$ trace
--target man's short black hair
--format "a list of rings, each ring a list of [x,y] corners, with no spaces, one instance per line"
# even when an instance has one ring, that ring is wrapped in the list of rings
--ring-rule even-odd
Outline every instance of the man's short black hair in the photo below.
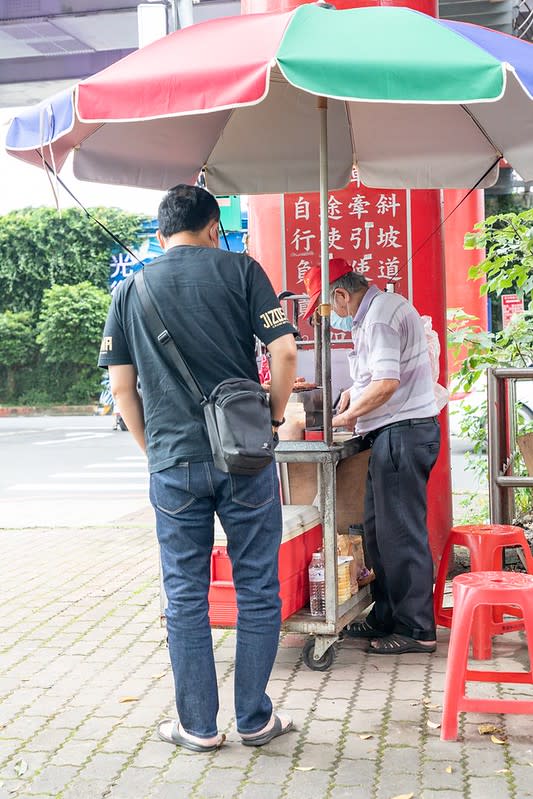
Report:
[[[184,184],[180,184],[168,190],[168,191],[158,207],[158,223],[161,234],[165,239],[175,234],[187,231],[192,232],[197,232],[203,229],[211,222],[218,222],[220,218],[220,209],[214,196],[201,187]]]

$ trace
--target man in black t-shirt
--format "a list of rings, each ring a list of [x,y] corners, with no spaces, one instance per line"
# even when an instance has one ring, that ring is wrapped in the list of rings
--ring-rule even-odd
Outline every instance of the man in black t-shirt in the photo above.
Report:
[[[131,276],[116,290],[104,330],[99,365],[109,369],[112,390],[129,430],[147,456],[150,473],[150,498],[154,506],[168,608],[166,612],[170,655],[174,675],[178,720],[163,720],[157,728],[161,739],[195,751],[213,751],[224,742],[217,729],[218,695],[207,603],[215,511],[224,526],[237,596],[238,612],[235,672],[235,701],[237,728],[245,745],[260,746],[292,728],[291,718],[274,713],[266,688],[277,649],[280,625],[280,606],[277,567],[282,528],[279,486],[274,462],[255,476],[228,475],[214,468],[202,409],[177,374],[162,358],[160,345],[152,338]],[[240,377],[258,381],[254,335],[266,344],[271,356],[270,404],[274,431],[280,424],[295,377],[296,351],[292,326],[288,323],[265,272],[252,257],[218,250],[219,207],[214,197],[199,187],[180,185],[167,192],[158,211],[158,236],[165,253],[144,269],[147,288],[165,324],[206,396],[223,379]],[[136,388],[140,378],[142,403]]]

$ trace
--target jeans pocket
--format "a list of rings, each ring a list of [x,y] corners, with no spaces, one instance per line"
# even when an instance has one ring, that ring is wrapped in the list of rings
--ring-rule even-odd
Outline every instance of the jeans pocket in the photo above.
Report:
[[[195,500],[195,496],[189,492],[190,475],[188,463],[183,463],[151,475],[151,501],[157,509],[172,516],[176,516],[191,505]]]
[[[232,499],[235,504],[250,508],[259,508],[273,501],[274,497],[274,481],[275,467],[270,465],[254,476],[230,474],[231,490]]]

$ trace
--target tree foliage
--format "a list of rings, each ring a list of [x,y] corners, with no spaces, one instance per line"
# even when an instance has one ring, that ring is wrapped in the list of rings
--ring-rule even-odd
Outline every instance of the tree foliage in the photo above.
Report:
[[[492,216],[511,212],[516,213],[524,211],[533,207],[533,192],[527,191],[523,193],[516,193],[497,195],[491,195],[485,191],[485,211],[488,216]]]
[[[94,366],[96,362],[98,347],[111,299],[110,294],[86,281],[75,285],[58,285],[45,290],[39,319],[37,340],[47,361],[68,366]]]
[[[31,313],[27,312],[14,313],[9,311],[0,314],[0,363],[8,367],[19,367],[31,364],[38,348],[35,340],[36,332],[33,325]]]
[[[483,330],[477,323],[477,318],[459,309],[450,309],[448,321],[448,343],[455,357],[461,360],[461,366],[455,376],[455,388],[469,393],[483,376],[484,377],[488,368],[507,367],[527,368],[533,365],[533,311],[525,311],[514,316],[508,326],[494,333]]]
[[[480,295],[500,295],[511,289],[523,297],[526,310],[515,316],[505,328],[491,332],[483,330],[477,318],[459,309],[452,309],[448,322],[448,342],[456,359],[462,363],[454,378],[454,390],[469,392],[476,388],[484,389],[487,369],[501,367],[525,368],[533,366],[533,311],[527,308],[533,297],[533,208],[519,213],[506,213],[490,216],[476,226],[475,232],[465,235],[465,249],[486,248],[486,258],[469,270],[469,279],[477,280],[484,277],[486,281],[480,285]],[[467,457],[467,466],[486,479],[489,467],[485,455],[487,436],[487,403],[485,399],[474,407],[465,402],[460,426],[462,437],[473,442],[473,448]],[[518,402],[513,410],[515,414],[515,428],[518,435],[527,432],[532,428],[528,415]],[[516,489],[514,494],[517,507],[522,513],[531,506],[531,489]],[[527,473],[518,450],[512,454],[512,467],[515,475]]]
[[[499,295],[506,290],[511,288],[530,300],[533,294],[533,209],[517,213],[508,213],[491,216],[475,226],[475,232],[465,235],[465,249],[485,248],[486,256],[484,260],[469,269],[469,279],[486,278],[486,282],[481,285],[480,290],[481,296],[491,292]]]
[[[0,283],[2,290],[0,297],[0,312],[6,310],[39,312],[43,291],[57,284],[64,285],[88,281],[101,289],[107,289],[111,254],[116,245],[109,235],[80,209],[70,208],[61,212],[48,208],[26,208],[0,217]],[[147,218],[139,215],[127,213],[116,208],[90,208],[92,215],[99,219],[128,246],[136,246],[142,233],[142,224]]]
[[[0,314],[0,364],[4,373],[4,393],[7,397],[15,396],[17,389],[17,377],[21,369],[32,366],[37,353],[37,347],[31,313],[27,312],[14,313],[7,311]]]
[[[71,403],[84,403],[93,401],[98,394],[101,375],[96,364],[100,340],[111,298],[108,292],[85,281],[75,285],[57,285],[45,290],[39,319],[37,340],[45,363],[49,365],[49,379],[46,384],[50,398],[56,401]],[[31,389],[25,396],[31,395]]]

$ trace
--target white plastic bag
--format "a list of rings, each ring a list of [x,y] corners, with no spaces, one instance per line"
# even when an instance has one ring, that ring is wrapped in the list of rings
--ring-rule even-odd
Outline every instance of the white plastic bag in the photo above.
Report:
[[[421,317],[424,326],[434,386],[434,391],[435,399],[439,413],[449,401],[449,391],[438,382],[440,368],[439,367],[440,345],[438,334],[432,329],[432,320],[430,316],[426,315]]]

